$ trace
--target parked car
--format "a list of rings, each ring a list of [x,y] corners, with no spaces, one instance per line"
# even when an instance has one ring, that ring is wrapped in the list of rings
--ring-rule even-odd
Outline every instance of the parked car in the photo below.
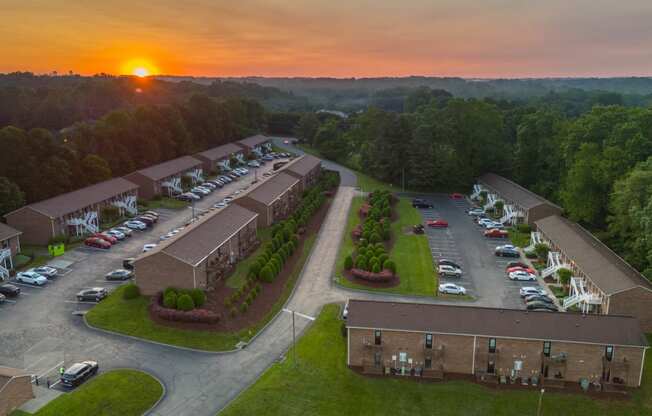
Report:
[[[491,222],[484,222],[483,226],[487,229],[500,229],[500,230],[504,229],[504,225],[502,223],[494,221],[489,221]]]
[[[238,178],[240,177],[236,174],[232,172],[227,175],[227,176],[233,179],[234,180],[240,179]]]
[[[506,230],[505,230],[494,228],[491,229],[484,232],[484,236],[488,238],[508,238],[509,234]]]
[[[248,162],[248,166],[255,168],[256,168],[260,167],[260,163],[258,163],[258,162],[254,160],[255,161],[250,161]]]
[[[230,183],[234,180],[228,176],[224,175],[223,175],[219,177],[219,179],[225,181],[226,183]]]
[[[523,297],[527,296],[532,294],[545,295],[546,291],[539,287],[527,286],[525,287],[520,288],[520,296]]]
[[[503,257],[507,257],[520,258],[520,254],[518,250],[512,245],[504,245],[496,247],[495,251],[495,255],[498,256]]]
[[[120,232],[124,234],[125,236],[130,237],[132,236],[132,230],[127,227],[123,226],[119,226],[121,227],[114,227],[116,228],[112,229]]]
[[[144,212],[143,211],[143,215],[148,215],[153,216],[157,218],[161,215],[157,212],[152,210],[148,210]]]
[[[206,196],[210,194],[211,192],[211,191],[205,188],[199,187],[195,187],[191,189],[191,192],[195,194],[198,194]]]
[[[119,241],[124,240],[126,237],[126,235],[118,230],[112,229],[104,232],[106,234],[117,239]]]
[[[225,198],[224,197],[223,202],[224,202],[228,204],[229,203],[233,201],[233,198],[229,196]]]
[[[448,294],[461,295],[465,295],[467,290],[463,287],[452,283],[445,283],[439,285],[439,292],[441,293]]]
[[[272,156],[268,154],[268,155],[263,156],[262,159],[266,161],[272,161],[274,159],[273,156]]]
[[[135,258],[127,258],[123,260],[123,268],[129,270],[133,270],[134,268],[134,264]]]
[[[6,283],[7,284],[1,284],[0,287],[0,294],[2,294],[8,298],[12,298],[16,297],[20,294],[21,290],[20,288],[14,285]]]
[[[124,226],[132,230],[144,230],[148,227],[147,226],[146,224],[140,221],[136,220],[132,220],[124,222]]]
[[[29,270],[45,277],[49,279],[51,279],[57,276],[58,275],[58,271],[54,268],[49,266],[39,266],[41,267],[34,268]]]
[[[213,190],[217,189],[217,186],[211,182],[208,181],[201,184],[201,186],[205,188],[209,188],[209,189]]]
[[[542,302],[552,304],[554,304],[554,301],[549,297],[545,295],[533,294],[534,295],[529,295],[524,298],[524,301],[526,304],[532,302]]]
[[[0,303],[4,303],[6,299],[6,296],[4,294],[0,293]]]
[[[427,220],[426,223],[427,226],[433,228],[447,228],[448,226],[448,222],[444,220],[440,219],[435,219],[437,220]]]
[[[484,211],[482,208],[474,208],[467,211],[467,214],[471,216],[478,216],[486,213]]]
[[[151,217],[145,216],[141,216],[137,217],[137,220],[143,223],[147,226],[150,227],[154,225],[154,221]]]
[[[479,226],[486,227],[487,224],[493,224],[494,222],[493,220],[486,218],[480,218],[476,221]]]
[[[213,205],[214,208],[225,208],[227,205],[227,203],[226,203],[222,201],[223,202],[219,202]]]
[[[438,270],[440,276],[457,277],[461,277],[462,273],[462,269],[458,268],[448,265],[439,265]]]
[[[91,236],[97,238],[104,240],[112,245],[117,243],[118,241],[116,238],[104,233],[97,233]]]
[[[133,277],[133,271],[124,269],[117,269],[110,272],[105,275],[105,279],[110,281],[113,280],[118,280],[122,281],[127,280]]]
[[[157,223],[158,221],[158,216],[153,215],[149,214],[143,214],[138,218],[145,218],[149,219],[153,221],[153,223]]]
[[[63,373],[60,378],[61,384],[67,387],[73,387],[78,386],[93,375],[97,373],[99,368],[97,362],[93,361],[85,361],[83,362],[74,364]]]
[[[530,267],[526,264],[522,262],[516,261],[509,261],[506,266],[506,270],[513,267],[518,267],[526,268]]]
[[[531,302],[526,305],[526,309],[528,310],[539,311],[550,311],[557,312],[558,308],[553,304],[549,304],[544,302]]]
[[[103,239],[95,237],[90,237],[84,240],[84,244],[87,246],[92,247],[103,249],[110,249],[112,244],[108,242]]]
[[[347,302],[344,307],[342,313],[342,319],[345,320],[347,319],[348,315],[348,306],[349,308],[348,302]]]
[[[187,192],[176,196],[175,199],[186,202],[192,202],[192,201],[200,199],[201,198],[189,192]]]
[[[426,201],[426,200],[419,198],[414,198],[412,201],[412,206],[415,208],[427,209],[431,209],[433,208],[433,204]]]
[[[525,281],[534,281],[536,280],[536,276],[523,270],[516,270],[518,271],[510,272],[508,275],[510,280]]]
[[[34,285],[41,286],[45,285],[47,282],[47,278],[37,273],[30,271],[26,271],[24,272],[20,272],[16,274],[16,281],[21,283]]]
[[[281,161],[273,164],[273,170],[277,170],[279,169],[288,163],[287,161]]]
[[[452,193],[451,195],[450,193],[450,198],[453,199],[457,200],[465,198],[463,194],[459,193]]]
[[[143,247],[143,252],[147,252],[151,250],[157,246],[157,244],[150,243],[152,244],[145,244]]]
[[[83,289],[76,294],[76,296],[78,301],[94,301],[98,302],[108,296],[108,292],[106,288],[100,287],[92,287],[94,288]]]
[[[524,271],[531,274],[536,275],[537,273],[535,269],[529,267],[514,266],[514,267],[508,268],[507,267],[506,272],[509,273],[516,271]]]
[[[438,265],[447,265],[451,266],[455,268],[461,269],[461,266],[455,262],[451,260],[445,259],[439,259],[438,261]]]

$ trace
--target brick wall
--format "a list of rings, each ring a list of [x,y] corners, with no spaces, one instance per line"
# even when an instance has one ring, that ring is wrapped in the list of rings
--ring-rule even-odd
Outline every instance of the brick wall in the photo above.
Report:
[[[611,296],[609,301],[608,310],[608,314],[612,314],[634,316],[638,319],[644,332],[652,332],[652,292],[641,287],[637,287]]]
[[[50,218],[28,207],[25,207],[6,216],[7,224],[16,229],[23,232],[21,236],[21,241],[26,244],[46,245],[52,236],[52,224]]]
[[[549,204],[544,203],[534,207],[526,211],[526,223],[532,227],[536,228],[534,223],[539,220],[553,215],[561,215],[562,212],[561,209]]]
[[[205,271],[199,269],[195,271],[195,275],[193,278],[193,267],[174,258],[162,252],[159,252],[137,259],[134,264],[135,278],[136,283],[140,288],[142,294],[150,296],[171,286],[173,287],[190,289],[195,287],[195,280],[198,288],[205,288],[206,284],[206,275]]]
[[[242,196],[244,197],[237,198],[233,201],[239,205],[252,211],[260,215],[257,218],[257,223],[259,228],[263,228],[268,226],[272,224],[272,220],[268,214],[268,206],[252,199],[246,196]]]
[[[25,376],[17,377],[12,379],[8,377],[0,376],[0,416],[8,415],[12,411],[34,397],[29,376]]]

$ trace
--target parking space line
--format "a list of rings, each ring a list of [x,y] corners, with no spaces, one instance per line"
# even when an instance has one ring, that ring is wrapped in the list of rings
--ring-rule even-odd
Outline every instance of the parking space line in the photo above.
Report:
[[[52,371],[61,367],[64,363],[64,361],[61,361],[51,368],[47,370],[39,375],[38,376],[39,378],[47,374]]]
[[[23,283],[12,281],[14,282],[9,282],[12,284],[21,286],[25,287],[34,288],[43,289],[43,286],[31,285]]]
[[[94,305],[98,304],[98,302],[84,301],[76,301],[64,300],[64,303],[77,304],[89,304]]]
[[[61,381],[59,378],[56,382],[50,385],[50,389],[54,388],[57,385],[61,383]]]

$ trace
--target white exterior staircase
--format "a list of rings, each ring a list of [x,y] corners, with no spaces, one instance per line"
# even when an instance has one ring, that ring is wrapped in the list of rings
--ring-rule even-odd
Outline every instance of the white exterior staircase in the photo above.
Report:
[[[7,267],[6,265],[7,261],[11,266],[12,261],[11,260],[11,249],[0,249],[0,281],[7,280],[10,276],[9,269],[12,266]]]
[[[538,232],[532,231],[531,233],[530,244],[526,247],[524,249],[525,252],[533,251],[536,245],[544,243],[540,232]]]
[[[169,195],[171,195],[175,193],[181,193],[183,190],[181,186],[181,179],[178,177],[173,177],[168,180],[161,183],[161,187],[165,187],[168,189]]]
[[[473,191],[470,197],[473,200],[477,199],[480,197],[480,193],[483,191],[483,187],[481,185],[477,184],[473,185]]]
[[[580,304],[581,306],[581,312],[585,313],[589,312],[590,305],[599,305],[602,303],[602,299],[600,295],[593,293],[587,291],[584,284],[584,279],[577,277],[572,277],[570,283],[570,290],[569,297],[565,298],[563,303],[563,307],[565,310],[575,305]]]
[[[186,173],[186,176],[190,177],[192,180],[193,184],[195,184],[199,182],[203,182],[203,170],[200,168],[196,168]]]
[[[520,213],[519,211],[515,209],[513,205],[508,204],[504,205],[503,210],[504,214],[499,221],[504,224],[509,223],[514,223],[514,219],[518,217],[519,217]]]
[[[562,261],[560,253],[551,251],[548,254],[548,258],[547,267],[543,270],[541,274],[542,278],[544,278],[552,275],[562,268],[570,268],[568,264],[567,264]]]
[[[489,210],[489,209],[493,208],[498,199],[497,198],[495,194],[493,194],[489,193],[487,196],[487,202],[483,207],[485,211]]]
[[[120,198],[113,202],[113,205],[126,212],[132,215],[137,214],[137,200],[136,196],[132,195],[127,195]]]
[[[99,226],[98,213],[95,211],[90,211],[79,217],[72,218],[67,221],[67,225],[75,227],[75,232],[77,236],[80,236],[89,233],[97,233],[99,230]]]

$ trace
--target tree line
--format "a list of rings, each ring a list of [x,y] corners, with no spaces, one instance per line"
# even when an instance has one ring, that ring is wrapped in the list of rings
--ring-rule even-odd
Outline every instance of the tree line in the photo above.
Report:
[[[463,99],[450,96],[431,89],[406,98],[405,107],[411,111],[395,112],[372,108],[345,119],[334,117],[319,118],[315,113],[304,114],[296,125],[297,136],[320,152],[323,156],[362,171],[380,180],[410,189],[434,192],[468,191],[479,175],[486,172],[494,172],[510,178],[531,190],[563,206],[568,217],[586,226],[647,276],[652,278],[652,241],[646,237],[652,232],[652,108],[592,103],[596,96],[587,95],[569,111],[558,102],[544,101],[523,103],[488,99]],[[604,97],[608,102],[619,101],[618,97]],[[576,115],[577,109],[588,108]]]

